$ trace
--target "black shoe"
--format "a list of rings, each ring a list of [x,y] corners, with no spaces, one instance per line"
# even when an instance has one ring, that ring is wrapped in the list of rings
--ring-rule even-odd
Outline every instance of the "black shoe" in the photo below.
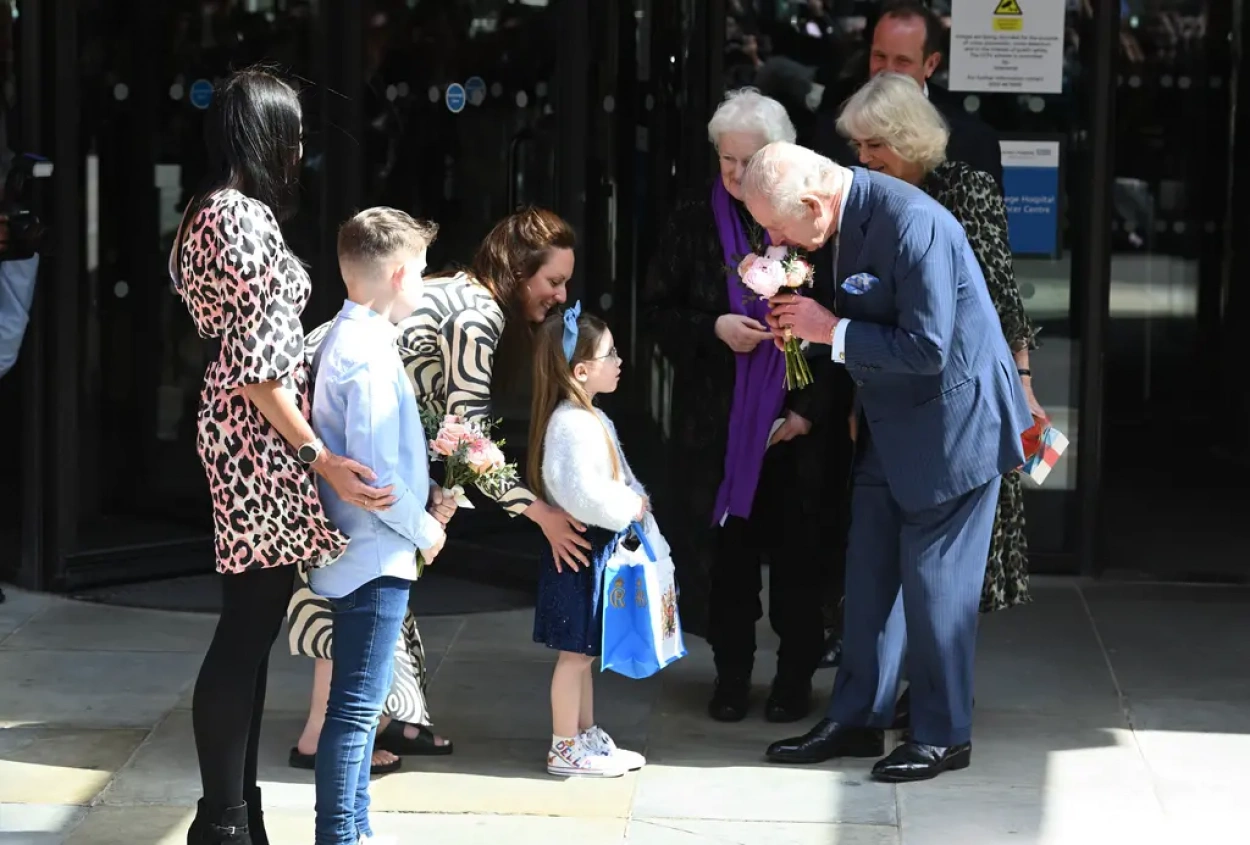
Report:
[[[745,718],[749,708],[751,684],[750,675],[732,674],[724,674],[717,677],[713,694],[708,706],[708,714],[712,719],[722,722],[738,722]]]
[[[910,729],[910,689],[904,691],[897,701],[894,709],[893,720],[891,724],[891,729],[904,731]]]
[[[888,756],[876,764],[872,770],[872,777],[879,782],[900,783],[932,779],[945,771],[964,769],[970,765],[971,755],[971,743],[966,743],[949,747],[941,747],[909,742],[899,746]]]
[[[830,632],[826,639],[822,656],[818,664],[818,668],[834,668],[840,665],[842,657],[842,639],[836,630]]]
[[[772,762],[788,764],[809,764],[820,763],[836,757],[876,757],[884,752],[884,733],[878,729],[846,727],[827,719],[823,719],[803,736],[779,741],[769,746],[766,752],[767,759]]]
[[[253,840],[250,834],[248,820],[248,808],[246,804],[219,812],[215,812],[206,808],[205,802],[201,799],[198,805],[196,814],[187,833],[187,845],[253,845]]]
[[[259,787],[245,788],[244,795],[247,805],[248,826],[253,845],[270,845],[264,823],[263,814],[262,794]]]
[[[775,723],[789,723],[802,720],[810,713],[812,689],[810,680],[799,682],[792,682],[775,679],[766,703],[765,717],[767,721]]]

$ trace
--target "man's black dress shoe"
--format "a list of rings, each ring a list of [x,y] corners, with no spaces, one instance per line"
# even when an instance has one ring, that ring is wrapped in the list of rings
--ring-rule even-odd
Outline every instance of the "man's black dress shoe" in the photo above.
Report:
[[[968,768],[971,758],[971,743],[966,743],[949,747],[941,747],[908,742],[899,746],[888,756],[877,763],[872,770],[872,777],[879,782],[900,783],[933,779],[943,772]]]
[[[714,720],[721,722],[737,722],[742,720],[748,712],[751,687],[750,675],[727,674],[717,676],[713,695],[708,705],[708,714]]]
[[[875,757],[884,752],[884,733],[878,729],[848,727],[824,718],[803,736],[779,741],[769,746],[766,752],[766,758],[772,762],[788,764],[814,764],[838,757]]]
[[[775,679],[766,704],[765,717],[767,721],[775,723],[789,723],[805,719],[811,710],[812,687],[810,681],[792,682]]]
[[[825,642],[823,654],[818,664],[818,668],[834,668],[840,665],[842,654],[842,641],[840,636],[836,630],[829,633]]]

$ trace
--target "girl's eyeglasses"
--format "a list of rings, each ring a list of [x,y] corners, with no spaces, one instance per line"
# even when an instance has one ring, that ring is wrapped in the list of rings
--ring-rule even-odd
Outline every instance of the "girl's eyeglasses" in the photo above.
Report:
[[[605,360],[621,362],[622,360],[614,346],[605,356],[597,356],[589,360],[598,361]]]

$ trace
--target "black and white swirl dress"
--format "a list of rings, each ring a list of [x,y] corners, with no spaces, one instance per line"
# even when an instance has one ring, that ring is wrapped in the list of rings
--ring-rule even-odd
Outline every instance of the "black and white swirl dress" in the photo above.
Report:
[[[487,289],[463,273],[445,278],[428,279],[419,310],[399,325],[398,350],[422,410],[441,415],[450,413],[476,420],[489,420],[491,411],[490,387],[495,354],[506,322],[503,311]],[[386,702],[385,714],[395,720],[411,724],[432,725],[425,696],[428,679],[424,650],[415,618],[408,612],[395,653],[394,681]],[[289,644],[293,654],[332,660],[332,611],[328,602],[313,592],[302,577],[288,607]],[[512,516],[523,513],[536,498],[529,490],[518,484],[501,492],[495,499]],[[304,343],[309,362],[332,323],[325,323],[309,333]]]

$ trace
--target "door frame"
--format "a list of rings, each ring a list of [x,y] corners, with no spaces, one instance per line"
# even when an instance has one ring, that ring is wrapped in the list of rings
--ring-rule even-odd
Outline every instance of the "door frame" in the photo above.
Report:
[[[1114,177],[1115,101],[1120,3],[1106,2],[1094,4],[1093,72],[1086,88],[1091,92],[1088,117],[1089,124],[1091,189],[1086,203],[1078,204],[1085,209],[1085,230],[1088,234],[1081,255],[1073,264],[1080,267],[1086,283],[1079,292],[1074,284],[1072,308],[1080,315],[1079,400],[1076,515],[1079,573],[1098,576],[1104,566],[1101,495],[1103,480],[1103,463],[1105,351],[1110,302],[1111,270],[1111,194]]]

